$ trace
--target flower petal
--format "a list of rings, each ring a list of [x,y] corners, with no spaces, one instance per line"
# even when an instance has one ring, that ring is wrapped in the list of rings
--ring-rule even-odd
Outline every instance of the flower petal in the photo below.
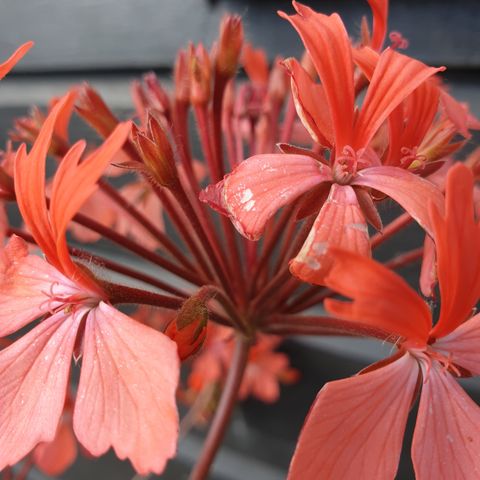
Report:
[[[439,281],[441,300],[440,318],[432,332],[432,336],[439,338],[449,333],[466,320],[480,297],[480,223],[475,222],[473,202],[473,175],[469,168],[461,164],[455,164],[447,174],[446,187],[446,201],[445,216],[441,215],[442,210],[437,206],[433,206],[431,213],[435,235],[437,254],[437,273]]]
[[[388,10],[389,2],[386,0],[368,0],[371,9],[373,14],[373,33],[371,43],[371,47],[376,50],[380,50],[382,48],[385,38],[387,30]]]
[[[34,144],[28,156],[24,144],[20,147],[15,158],[14,175],[15,191],[19,209],[26,224],[36,241],[51,263],[58,268],[60,267],[55,250],[55,241],[51,229],[50,221],[45,199],[45,173],[46,159],[57,119],[68,105],[71,92],[61,98],[53,108],[46,119]]]
[[[460,479],[478,478],[480,474],[480,409],[470,398],[440,363],[433,361],[428,371],[422,390],[417,420],[412,445],[412,458],[417,480]]]
[[[347,251],[331,248],[328,253],[332,260],[333,265],[324,283],[333,290],[353,300],[351,303],[330,299],[325,300],[325,307],[327,311],[343,319],[359,322],[365,325],[370,325],[393,334],[399,335],[421,346],[425,345],[431,325],[431,318],[430,311],[426,304],[408,285],[402,278],[379,263],[369,258],[363,257]]]
[[[335,143],[338,151],[342,151],[344,146],[351,144],[353,130],[354,108],[354,86],[352,50],[349,38],[342,20],[336,13],[328,16],[315,12],[311,9],[297,2],[293,2],[298,14],[289,16],[280,11],[281,16],[289,21],[298,32],[314,64],[320,78],[326,96],[335,135]]]
[[[478,347],[480,344],[480,313],[473,317],[462,324],[452,332],[438,340],[433,344],[435,348],[443,351],[446,356],[451,360],[451,362],[468,370],[475,375],[480,375],[480,350]]]
[[[77,286],[64,276],[60,272],[38,256],[28,254],[28,248],[24,240],[17,236],[13,236],[5,248],[0,250],[0,338],[11,334],[37,318],[61,306],[65,302],[58,298],[78,294],[79,290]]]
[[[280,154],[264,154],[251,157],[240,164],[231,174],[226,176],[224,180],[224,195],[225,205],[229,212],[236,227],[242,235],[252,240],[258,239],[261,235],[266,223],[276,212],[281,207],[291,202],[310,189],[323,182],[331,180],[331,173],[328,167],[308,156]]]
[[[64,405],[72,354],[79,324],[87,309],[82,308],[71,314],[67,314],[62,311],[48,318],[10,346],[0,352],[0,470],[19,461],[40,442],[53,440]]]
[[[23,44],[4,62],[0,66],[0,80],[7,75],[10,71],[23,57],[34,45],[34,42],[30,41]]]
[[[380,56],[371,80],[366,96],[359,114],[355,123],[355,135],[351,146],[356,150],[366,147],[382,124],[392,112],[402,101],[431,76],[444,69],[428,67],[424,64],[407,56],[401,54],[391,49],[386,49]]]
[[[74,430],[80,442],[95,456],[102,455],[112,446],[120,459],[129,458],[140,475],[150,472],[161,473],[167,460],[175,454],[178,431],[178,415],[175,402],[175,395],[179,374],[179,363],[175,343],[162,334],[133,320],[102,301],[98,307],[90,312],[86,321],[81,374],[74,414]]]
[[[370,256],[370,242],[367,225],[353,188],[347,185],[332,184],[330,194],[322,207],[306,240],[300,251],[290,264],[291,273],[304,281],[317,284],[323,284],[324,278],[332,264],[331,258],[328,254],[328,246],[334,245],[357,253],[366,256]]]
[[[283,65],[288,69],[291,77],[291,85],[292,95],[297,113],[300,119],[312,138],[318,143],[329,148],[334,143],[331,119],[329,115],[324,89],[320,84],[316,84],[305,70],[296,59],[291,58],[283,61]]]
[[[384,367],[350,378],[327,383],[320,391],[310,411],[303,428],[291,463],[288,480],[325,479],[360,480],[380,479],[385,480],[394,478],[397,470],[406,421],[417,381],[419,371],[418,364],[408,353]]]
[[[370,167],[359,171],[351,184],[369,187],[381,191],[401,205],[422,227],[429,235],[433,237],[433,229],[428,211],[429,201],[439,208],[443,208],[443,196],[439,188],[431,182],[401,168],[390,166],[380,166],[376,167]]]

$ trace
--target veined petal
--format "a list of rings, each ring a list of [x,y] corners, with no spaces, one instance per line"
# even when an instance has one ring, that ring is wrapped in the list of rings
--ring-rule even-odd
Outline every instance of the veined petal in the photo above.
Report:
[[[372,260],[347,251],[331,248],[328,253],[333,265],[325,281],[326,286],[346,297],[351,298],[353,302],[347,302],[330,299],[325,300],[325,307],[327,311],[341,318],[376,327],[387,332],[401,336],[424,347],[431,327],[431,316],[430,311],[426,304],[410,287],[405,280],[379,263]]]
[[[451,332],[467,319],[480,296],[480,223],[476,222],[474,215],[473,196],[473,175],[469,168],[461,164],[456,164],[448,171],[446,183],[446,201],[445,216],[441,215],[442,210],[436,205],[431,207],[431,215],[435,235],[437,254],[437,273],[439,281],[441,300],[441,308],[439,321],[432,331],[432,336],[439,338]]]
[[[0,80],[7,75],[10,71],[23,57],[34,45],[34,42],[30,41],[23,44],[4,62],[0,66]]]
[[[347,185],[332,184],[330,194],[322,207],[306,240],[300,251],[290,264],[291,273],[304,281],[317,284],[323,284],[324,278],[333,263],[328,253],[328,246],[337,246],[346,250],[354,251],[361,255],[370,256],[370,242],[367,225],[353,188]]]
[[[20,211],[26,224],[36,241],[51,263],[58,268],[60,267],[55,250],[55,241],[51,229],[50,221],[45,199],[45,171],[46,159],[57,119],[61,114],[63,109],[67,107],[71,93],[70,92],[58,101],[49,114],[43,125],[37,138],[28,156],[23,144],[18,151],[15,159],[14,172],[15,193]]]
[[[431,76],[444,69],[429,67],[420,62],[390,49],[386,49],[380,56],[374,72],[363,104],[355,123],[355,134],[351,146],[356,150],[367,146],[382,124],[390,114],[402,101]]]
[[[390,166],[379,166],[377,167],[370,167],[359,171],[352,182],[352,185],[360,185],[378,190],[382,192],[397,202],[411,215],[430,236],[434,236],[433,229],[428,210],[429,201],[439,208],[443,208],[443,196],[439,188],[431,182],[401,168]]]
[[[328,111],[328,107],[324,90],[320,84],[316,84],[305,70],[296,59],[292,58],[283,61],[283,65],[288,69],[291,77],[291,83],[292,95],[298,116],[309,133],[314,140],[324,146],[330,147],[334,142],[331,118]]]
[[[412,458],[417,480],[443,480],[472,479],[480,477],[480,409],[469,397],[442,365],[434,361],[428,371],[421,365],[426,378],[423,385],[412,446]]]
[[[0,352],[0,470],[19,461],[40,442],[47,442],[53,440],[64,405],[72,354],[79,324],[87,309],[82,308],[71,314],[67,314],[62,311],[48,318],[24,336]]]
[[[388,480],[394,478],[397,470],[406,421],[414,393],[419,372],[418,363],[408,353],[397,360],[381,368],[350,378],[327,383],[320,391],[311,409],[304,425],[291,463],[288,480],[325,479],[360,480]]]
[[[102,455],[112,446],[120,459],[129,458],[137,471],[142,475],[151,472],[162,473],[167,460],[175,454],[178,431],[178,415],[175,402],[175,395],[179,374],[179,363],[175,343],[162,334],[133,320],[102,301],[97,308],[91,310],[86,321],[80,382],[74,412],[74,430],[80,442],[94,455]]]
[[[231,216],[234,224],[241,234],[252,240],[258,239],[262,233],[266,223],[276,212],[281,207],[291,202],[310,189],[323,182],[331,180],[331,171],[328,167],[308,156],[280,154],[264,154],[251,157],[240,164],[231,174],[226,176],[224,180],[224,197],[225,205]]]
[[[468,370],[475,375],[480,375],[480,350],[478,347],[480,344],[480,315],[479,313],[459,326],[454,331],[443,337],[433,343],[434,348],[442,351],[451,361],[451,362]]]
[[[13,333],[32,321],[64,304],[61,298],[80,293],[77,286],[48,263],[40,257],[28,254],[28,248],[25,242],[19,236],[13,236],[5,248],[0,250],[0,338]]]
[[[298,14],[289,16],[282,12],[278,14],[288,20],[298,32],[314,64],[320,78],[327,99],[333,126],[337,151],[342,151],[344,146],[351,144],[353,131],[354,107],[354,89],[352,49],[344,24],[338,14],[328,16],[315,12],[311,9],[297,2],[293,2]]]

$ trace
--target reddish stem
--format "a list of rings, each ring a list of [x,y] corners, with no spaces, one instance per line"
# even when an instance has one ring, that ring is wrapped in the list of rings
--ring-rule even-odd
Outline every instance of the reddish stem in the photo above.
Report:
[[[237,400],[239,391],[247,363],[251,341],[243,336],[237,336],[235,346],[232,362],[228,371],[225,383],[218,406],[208,433],[201,453],[189,477],[190,480],[203,480],[207,478],[209,472],[226,431]]]

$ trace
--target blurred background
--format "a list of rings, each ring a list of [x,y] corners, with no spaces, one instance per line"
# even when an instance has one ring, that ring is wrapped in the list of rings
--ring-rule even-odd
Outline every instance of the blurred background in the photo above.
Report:
[[[37,45],[0,85],[0,131],[2,147],[14,117],[24,115],[32,103],[44,108],[50,98],[64,93],[70,86],[86,80],[98,89],[112,109],[124,117],[132,111],[129,89],[130,81],[145,71],[154,70],[168,87],[177,48],[186,46],[188,41],[203,42],[209,47],[218,34],[219,21],[227,11],[243,15],[247,39],[257,47],[265,48],[271,61],[277,55],[299,57],[302,51],[300,40],[290,25],[276,15],[276,10],[293,11],[289,1],[219,0],[53,0],[2,0],[0,12],[0,58],[6,58],[19,44],[32,39]],[[298,338],[288,342],[282,347],[291,357],[293,365],[302,372],[299,384],[283,389],[280,401],[273,406],[249,399],[237,409],[226,441],[210,478],[217,480],[278,480],[284,478],[302,422],[319,388],[327,381],[350,375],[389,352],[390,347],[357,340],[313,339]],[[407,53],[431,65],[448,67],[445,77],[454,97],[469,103],[474,114],[480,117],[480,2],[476,0],[393,0],[390,7],[389,30],[398,30],[410,43]],[[130,479],[135,475],[127,462],[121,462],[110,456],[92,461],[81,460],[61,478],[71,480],[101,478]],[[340,12],[351,35],[358,38],[361,16],[370,14],[367,1],[304,1],[307,5],[325,13]],[[172,462],[163,478],[184,479],[201,447],[203,433],[198,430],[180,442],[178,458]],[[398,478],[407,480],[413,477],[409,457],[409,447],[407,442]],[[404,250],[415,234],[414,228],[400,243],[389,242],[385,247],[391,257],[395,249]],[[470,381],[468,390],[479,401],[480,390]],[[479,143],[476,135],[467,147],[468,152]],[[405,273],[414,279],[418,272],[413,266]],[[45,479],[39,472],[31,472],[30,479]],[[411,420],[407,437],[411,435],[413,424]]]

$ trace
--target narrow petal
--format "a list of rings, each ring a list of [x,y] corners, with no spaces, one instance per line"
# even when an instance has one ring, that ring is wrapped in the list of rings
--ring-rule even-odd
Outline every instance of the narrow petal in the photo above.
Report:
[[[433,237],[433,229],[428,211],[429,201],[439,208],[443,208],[443,196],[439,188],[431,182],[401,168],[390,166],[379,166],[377,167],[372,167],[359,171],[352,184],[366,186],[381,191],[401,205],[420,225],[429,235]]]
[[[288,480],[325,479],[360,480],[393,480],[397,470],[406,421],[414,393],[419,372],[418,364],[408,353],[382,368],[350,378],[327,383],[320,391],[310,411],[302,430],[290,467]]]
[[[480,409],[470,398],[447,371],[437,362],[433,362],[426,375],[422,390],[418,414],[412,446],[412,458],[417,480],[453,480],[480,478]]]
[[[8,335],[18,330],[27,324],[64,304],[63,298],[80,293],[79,288],[43,259],[37,256],[28,254],[28,247],[21,237],[13,236],[5,248],[0,250],[0,338]]]
[[[473,317],[462,324],[452,332],[436,341],[433,345],[437,350],[441,350],[453,363],[466,369],[474,375],[480,375],[480,350],[478,347],[480,344],[480,313]]]
[[[95,456],[102,455],[112,446],[120,459],[129,458],[137,471],[142,475],[151,472],[162,473],[167,460],[175,454],[178,431],[178,415],[175,402],[175,395],[179,374],[179,363],[175,343],[162,334],[133,320],[103,302],[90,312],[86,322],[81,373],[74,414],[74,430],[80,442]]]
[[[290,203],[304,193],[323,182],[331,180],[331,173],[328,167],[308,156],[279,154],[266,154],[251,157],[243,162],[229,175],[225,177],[224,186],[224,201],[235,225],[241,234],[252,240],[258,239],[261,235],[267,221],[283,206]]]
[[[371,47],[376,50],[380,50],[382,48],[385,38],[387,30],[388,10],[389,3],[388,0],[368,0],[371,9],[373,14],[373,33],[371,43]]]
[[[15,191],[19,208],[25,223],[49,261],[58,268],[59,264],[55,250],[55,243],[51,229],[45,197],[45,173],[46,159],[57,119],[68,105],[70,93],[61,98],[50,112],[42,127],[38,136],[28,156],[23,145],[19,150],[15,159],[14,171]]]
[[[431,211],[436,243],[437,255],[437,273],[439,281],[441,298],[441,310],[439,320],[432,332],[432,336],[439,338],[452,331],[467,319],[480,296],[480,224],[475,221],[473,201],[473,178],[471,170],[463,164],[455,164],[447,174],[446,187],[445,216],[441,215],[442,210],[437,206],[433,206]]]
[[[283,61],[283,65],[288,69],[291,77],[291,86],[295,107],[298,115],[303,124],[313,139],[318,143],[326,147],[331,147],[334,142],[332,125],[324,90],[320,84],[316,84],[305,70],[296,59],[291,58]]]
[[[324,302],[327,311],[343,319],[359,322],[365,325],[370,325],[393,334],[399,335],[416,343],[420,346],[424,346],[431,326],[430,310],[426,304],[408,285],[402,278],[379,263],[372,260],[347,251],[331,248],[328,253],[332,261],[333,265],[326,279],[325,283],[328,287],[344,296],[353,299],[351,303],[329,299]]]
[[[320,78],[326,96],[335,135],[335,143],[338,151],[342,151],[344,146],[351,144],[353,128],[354,110],[354,88],[352,50],[348,34],[340,17],[336,14],[328,16],[315,12],[311,9],[294,1],[294,6],[300,14],[289,16],[280,11],[281,16],[289,21],[298,32],[314,64]]]
[[[114,155],[122,148],[131,130],[131,122],[126,122],[118,125],[101,146],[80,163],[80,159],[85,147],[85,142],[79,142],[74,145],[63,159],[55,175],[53,183],[50,211],[52,230],[55,237],[56,253],[62,271],[71,278],[81,282],[84,286],[95,291],[96,285],[71,259],[67,247],[65,233],[69,222],[95,190],[97,182]]]
[[[370,242],[367,225],[356,196],[353,187],[333,184],[330,190],[330,194],[322,207],[306,240],[300,251],[290,264],[291,273],[304,281],[317,284],[323,284],[325,276],[331,266],[332,262],[328,252],[328,246],[337,246],[365,256],[370,256]]]
[[[54,439],[58,424],[64,405],[73,348],[80,321],[87,309],[78,309],[74,314],[67,314],[62,311],[50,317],[13,344],[0,352],[0,471],[6,466],[16,464],[40,442],[48,442]]]
[[[23,57],[34,45],[34,42],[30,41],[20,46],[7,60],[0,65],[0,80],[7,75],[10,71]]]
[[[359,115],[355,124],[355,136],[351,146],[356,150],[366,147],[380,127],[390,114],[402,101],[431,76],[443,69],[429,67],[418,61],[387,48],[380,56],[373,75]]]
[[[434,287],[437,281],[436,268],[436,259],[435,244],[431,238],[426,234],[424,242],[424,248],[419,282],[421,291],[424,296],[429,297],[433,296]]]

